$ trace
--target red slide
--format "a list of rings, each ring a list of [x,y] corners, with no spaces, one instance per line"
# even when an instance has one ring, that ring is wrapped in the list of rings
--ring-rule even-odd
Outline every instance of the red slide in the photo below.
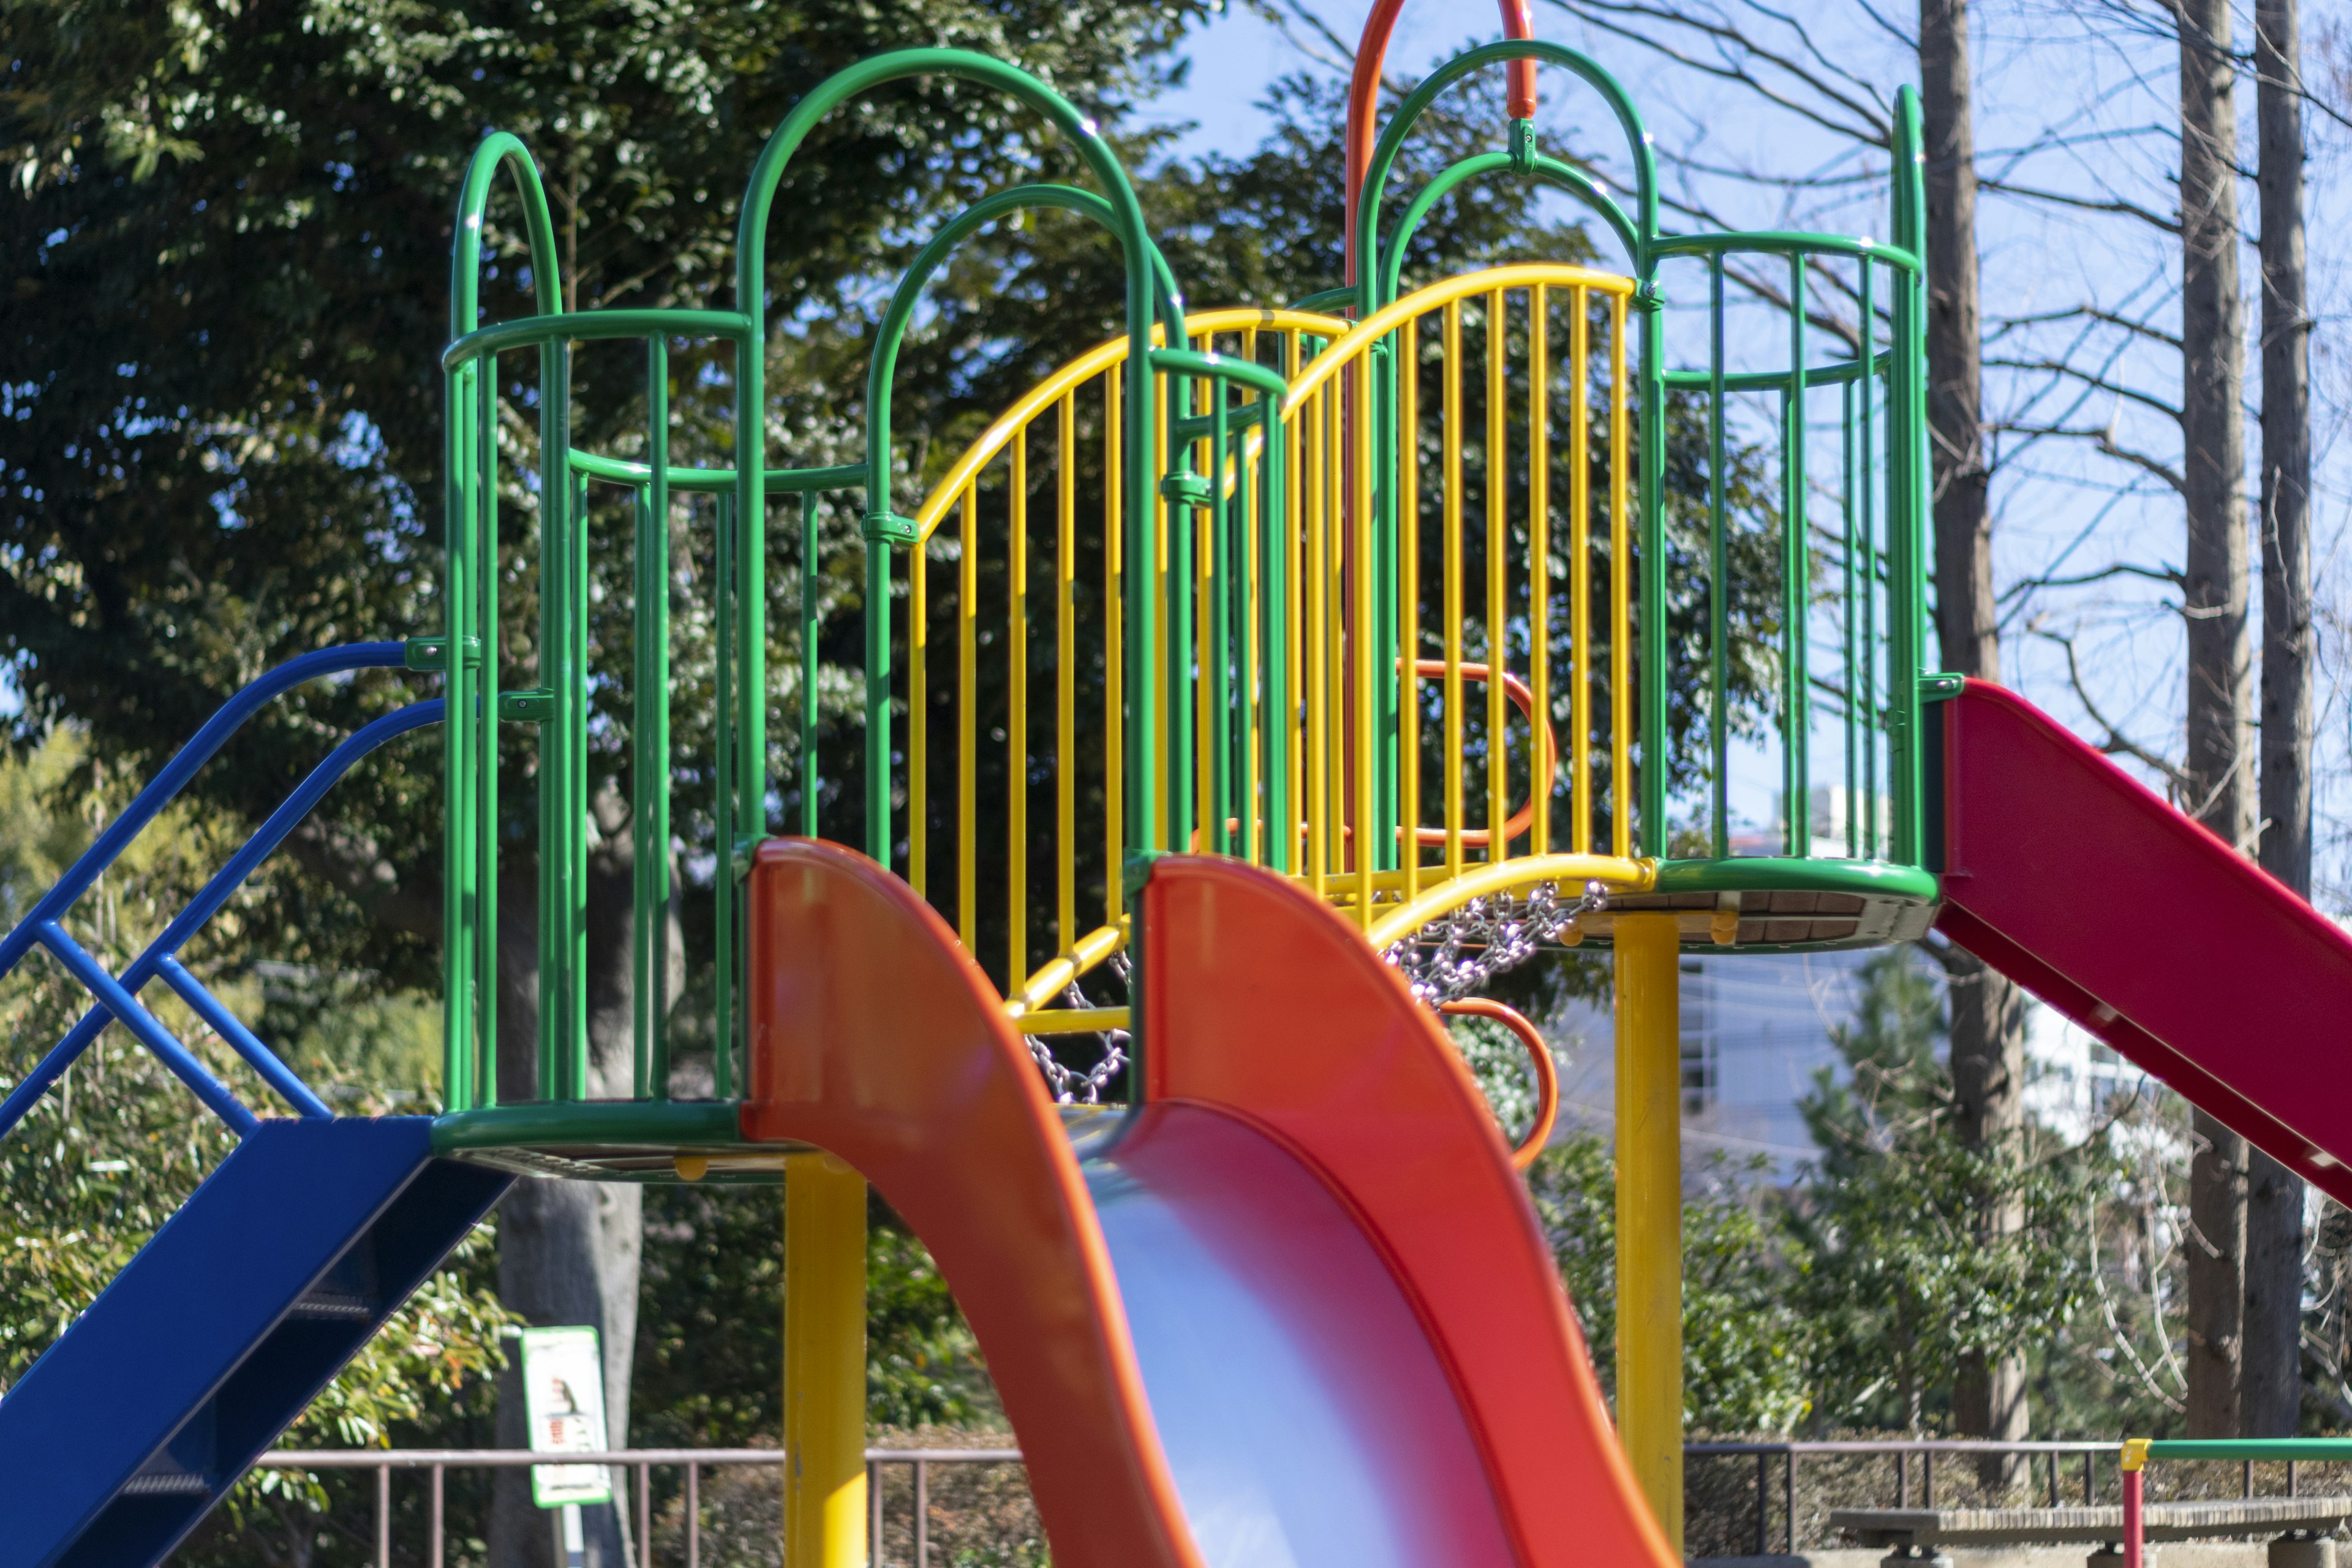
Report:
[[[2336,1055],[2352,1035],[2352,937],[2033,706],[2001,688],[1973,681],[1943,706],[1943,907],[1937,927],[2339,1201],[2352,1202],[2352,1079]]]
[[[1621,1457],[1558,1274],[1493,1120],[1441,1029],[1342,918],[1272,875],[1234,862],[1173,857],[1156,863],[1141,898],[1143,1105],[1112,1135],[1076,1148],[992,989],[935,913],[904,884],[851,850],[795,839],[763,845],[751,875],[751,1094],[742,1119],[748,1137],[816,1144],[856,1165],[927,1242],[974,1327],[1017,1435],[1056,1561],[1078,1568],[1675,1568]]]

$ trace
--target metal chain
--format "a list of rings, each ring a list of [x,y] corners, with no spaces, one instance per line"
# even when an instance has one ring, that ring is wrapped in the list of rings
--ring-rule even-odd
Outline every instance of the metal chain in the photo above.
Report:
[[[1128,1062],[1130,1032],[1115,1028],[1099,1034],[1105,1053],[1090,1069],[1080,1071],[1064,1065],[1055,1056],[1045,1036],[1024,1036],[1031,1056],[1045,1078],[1056,1104],[1098,1105],[1103,1089]],[[1061,995],[1069,1007],[1085,1010],[1092,1005],[1075,979]],[[1108,963],[1122,983],[1131,982],[1131,967],[1126,953],[1114,954]]]
[[[1584,915],[1605,908],[1607,890],[1601,883],[1589,880],[1580,898],[1564,901],[1556,882],[1540,883],[1522,896],[1504,894],[1473,900],[1386,949],[1382,959],[1404,976],[1417,1000],[1432,1008],[1481,990],[1496,976],[1531,959],[1544,943],[1559,941]]]

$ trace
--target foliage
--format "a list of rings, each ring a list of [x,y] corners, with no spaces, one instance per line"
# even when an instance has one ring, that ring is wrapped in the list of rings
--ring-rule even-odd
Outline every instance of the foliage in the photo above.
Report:
[[[2104,1142],[2052,1150],[2031,1129],[2013,1136],[2018,1147],[1964,1148],[1954,1134],[1950,1072],[1936,1053],[1946,1028],[1939,990],[1916,949],[1892,948],[1867,963],[1855,1023],[1832,1031],[1846,1073],[1822,1069],[1801,1106],[1821,1153],[1790,1216],[1804,1261],[1793,1301],[1819,1336],[1819,1419],[1839,1425],[1878,1425],[1919,1430],[1930,1421],[1929,1399],[1946,1397],[1969,1352],[1991,1359],[2049,1342],[2075,1319],[2097,1288],[2080,1240],[2086,1206],[2115,1173]]]
[[[635,1437],[646,1446],[751,1446],[781,1439],[781,1216],[775,1188],[692,1184],[653,1186],[646,1193],[645,1248],[633,1395]],[[926,1249],[877,1196],[869,1208],[867,1306],[868,1420],[881,1428],[954,1425],[1001,1418],[973,1337]]]
[[[1687,1185],[1682,1215],[1685,1264],[1685,1418],[1694,1431],[1787,1431],[1809,1407],[1811,1338],[1806,1321],[1788,1297],[1795,1266],[1775,1201],[1761,1181],[1763,1166],[1716,1156],[1703,1164]],[[1527,1173],[1530,1189],[1605,1390],[1614,1390],[1614,1163],[1604,1137],[1579,1129],[1557,1140]]]
[[[19,1378],[232,1148],[236,1141],[146,1049],[115,1028],[100,1038],[0,1149],[0,1386]],[[399,1431],[444,1421],[488,1391],[488,1376],[503,1361],[498,1335],[509,1319],[488,1287],[494,1233],[482,1227],[412,1297],[296,1423],[286,1440],[294,1447],[385,1447]],[[128,796],[101,768],[90,767],[79,734],[57,730],[26,758],[0,758],[0,900],[12,924]],[[83,901],[73,927],[88,950],[119,973],[230,849],[220,825],[177,806],[160,816]],[[397,1001],[320,1015],[308,1032],[275,1038],[320,1087],[357,1114],[381,1114],[392,1107],[363,1086],[373,1075],[370,1057],[409,1030]],[[10,1087],[88,1004],[79,987],[37,956],[0,982],[0,1022],[13,1048],[0,1074]],[[300,1532],[326,1498],[316,1479],[273,1469],[247,1477],[224,1513],[240,1528],[268,1521]],[[227,910],[191,952],[192,963],[248,1016],[262,987],[242,974],[239,905]],[[165,1022],[250,1105],[267,1106],[269,1094],[242,1063],[156,987],[149,995]]]

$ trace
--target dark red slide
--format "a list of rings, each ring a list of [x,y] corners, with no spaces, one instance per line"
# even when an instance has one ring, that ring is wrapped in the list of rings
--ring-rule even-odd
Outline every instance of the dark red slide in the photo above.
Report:
[[[1974,681],[1942,706],[1942,931],[2339,1201],[2352,1200],[2352,937],[2031,703],[1998,686]]]

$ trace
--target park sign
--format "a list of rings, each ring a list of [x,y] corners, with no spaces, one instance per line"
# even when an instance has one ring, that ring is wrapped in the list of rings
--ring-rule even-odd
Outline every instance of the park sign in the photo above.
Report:
[[[604,1379],[598,1331],[589,1325],[526,1329],[520,1337],[530,1450],[536,1453],[582,1453],[604,1451],[606,1446]],[[601,1465],[536,1465],[532,1470],[534,1503],[541,1508],[607,1503],[612,1497],[609,1471]]]

